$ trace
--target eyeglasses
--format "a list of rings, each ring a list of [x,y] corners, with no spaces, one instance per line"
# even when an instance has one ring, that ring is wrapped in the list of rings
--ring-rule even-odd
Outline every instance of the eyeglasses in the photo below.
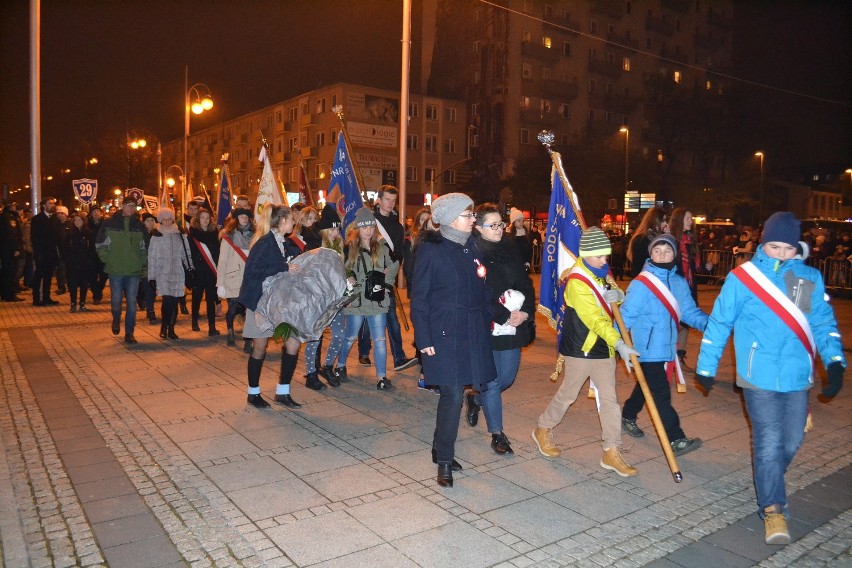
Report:
[[[461,217],[469,219],[473,219],[476,217],[475,214],[471,213],[463,213],[465,214],[460,214],[459,217]]]
[[[504,222],[500,222],[498,223],[484,224],[480,226],[487,229],[496,230],[502,230],[506,228],[507,224]]]

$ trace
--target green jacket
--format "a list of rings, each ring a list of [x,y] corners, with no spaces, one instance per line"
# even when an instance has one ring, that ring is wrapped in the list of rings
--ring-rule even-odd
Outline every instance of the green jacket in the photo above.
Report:
[[[118,212],[109,219],[101,223],[95,242],[96,251],[100,259],[104,264],[104,271],[108,274],[118,276],[142,276],[147,268],[147,251],[145,241],[146,228],[135,215],[127,217]]]

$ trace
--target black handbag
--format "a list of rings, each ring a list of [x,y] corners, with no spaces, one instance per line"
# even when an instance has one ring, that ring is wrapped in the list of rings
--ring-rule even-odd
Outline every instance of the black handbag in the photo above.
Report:
[[[364,297],[368,300],[379,303],[384,302],[386,295],[386,285],[384,272],[375,270],[366,271],[366,263],[363,259],[363,252],[358,259],[363,263],[366,274],[364,285]]]
[[[187,248],[186,241],[183,235],[179,235],[183,246],[184,257],[186,262],[182,262],[184,271],[185,285],[186,288],[193,288],[195,284],[195,271],[190,259]]]

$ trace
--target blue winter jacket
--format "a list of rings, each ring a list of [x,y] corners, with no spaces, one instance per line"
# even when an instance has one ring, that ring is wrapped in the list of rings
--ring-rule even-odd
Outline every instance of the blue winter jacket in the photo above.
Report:
[[[733,327],[737,377],[758,388],[778,392],[791,392],[809,389],[813,384],[812,368],[806,349],[785,323],[734,275],[729,275],[716,301],[703,337],[696,373],[706,376],[716,376],[720,357]],[[833,309],[829,305],[820,273],[797,258],[781,262],[768,256],[760,244],[752,260],[753,264],[779,289],[802,310],[811,328],[816,347],[825,366],[838,361],[846,366]]]
[[[640,362],[650,362],[671,361],[675,359],[678,327],[663,304],[644,283],[634,280],[628,287],[626,297],[620,309],[626,325],[630,330],[634,346],[640,353]],[[649,259],[645,264],[643,270],[652,273],[669,289],[677,301],[681,312],[681,321],[692,327],[703,330],[707,324],[708,316],[694,302],[687,282],[684,277],[677,274],[675,266],[669,270],[653,265]]]

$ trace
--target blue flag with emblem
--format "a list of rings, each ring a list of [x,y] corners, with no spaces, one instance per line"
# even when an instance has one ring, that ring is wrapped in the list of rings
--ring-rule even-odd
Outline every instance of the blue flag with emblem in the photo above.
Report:
[[[217,222],[218,226],[222,227],[230,214],[232,209],[232,202],[230,188],[229,172],[227,158],[227,154],[224,155],[221,167],[221,178],[219,186],[219,196],[217,214]]]
[[[544,242],[542,254],[539,312],[547,316],[550,324],[557,332],[560,339],[565,311],[564,292],[568,274],[575,263],[578,256],[580,239],[584,225],[579,205],[576,201],[576,197],[562,169],[561,158],[554,152],[551,176],[552,188],[547,227],[543,238]]]
[[[336,205],[338,213],[342,220],[342,227],[346,228],[354,219],[357,210],[363,206],[363,201],[360,189],[356,178],[355,171],[343,132],[341,131],[338,136],[338,143],[333,164],[329,186],[327,201]]]

